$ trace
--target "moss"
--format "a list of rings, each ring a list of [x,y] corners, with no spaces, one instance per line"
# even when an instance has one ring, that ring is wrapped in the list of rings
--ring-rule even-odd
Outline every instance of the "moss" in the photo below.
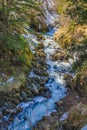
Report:
[[[58,6],[57,11],[59,15],[60,13],[60,15],[64,13],[66,10],[70,2],[66,0],[56,0]]]

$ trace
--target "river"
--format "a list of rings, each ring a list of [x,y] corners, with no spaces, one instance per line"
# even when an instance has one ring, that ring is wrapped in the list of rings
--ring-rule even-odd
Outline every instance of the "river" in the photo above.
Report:
[[[67,89],[65,88],[64,75],[66,73],[70,73],[69,71],[71,67],[70,63],[68,62],[63,62],[56,60],[57,61],[52,61],[50,57],[58,50],[61,50],[60,46],[53,40],[53,35],[55,31],[54,32],[52,28],[52,30],[44,35],[44,40],[41,40],[41,42],[43,42],[44,47],[44,51],[46,55],[46,62],[49,67],[48,68],[49,79],[47,83],[43,85],[45,86],[43,87],[47,87],[49,90],[51,94],[51,97],[49,98],[47,98],[43,96],[36,96],[31,100],[33,101],[27,102],[23,102],[20,104],[19,104],[23,109],[23,111],[19,113],[12,123],[10,125],[8,128],[8,130],[32,130],[32,127],[36,125],[36,123],[42,119],[45,115],[49,115],[53,112],[56,111],[56,107],[55,103],[57,102],[66,96]],[[33,77],[38,76],[36,75],[31,71],[30,75],[28,76]]]
[[[9,125],[8,130],[32,130],[32,127],[36,125],[36,123],[42,119],[45,115],[49,115],[53,112],[56,111],[56,102],[57,102],[66,96],[67,90],[65,87],[64,76],[65,73],[70,73],[71,65],[69,62],[67,62],[56,60],[55,61],[51,60],[51,55],[53,55],[57,50],[61,50],[61,47],[53,40],[54,34],[56,30],[56,27],[53,27],[49,26],[49,32],[47,32],[44,36],[43,34],[44,40],[41,39],[42,44],[43,42],[44,47],[44,51],[46,55],[46,63],[48,66],[48,70],[47,70],[49,77],[49,78],[48,82],[44,84],[44,87],[47,87],[49,90],[51,94],[51,97],[49,98],[44,97],[43,95],[41,96],[35,96],[31,101],[27,102],[23,102],[19,104],[23,109],[23,111],[19,113],[11,124]],[[47,17],[46,18],[47,25],[51,25],[51,22],[56,20],[57,14],[52,12],[51,14],[49,11],[50,10],[45,8],[45,13]],[[29,77],[37,77],[37,75],[32,71],[31,70]],[[53,0],[50,1],[46,1],[50,4],[49,5],[48,7],[52,8],[53,7],[49,7],[53,5],[54,7]],[[35,39],[33,39],[36,44],[38,44],[39,41],[36,40],[36,37],[33,38]],[[35,53],[33,50],[34,48],[35,47],[31,46],[31,50]],[[29,39],[29,36],[25,36],[25,38]],[[46,2],[45,0],[44,7],[46,7]],[[52,4],[49,3],[53,2],[52,3]]]

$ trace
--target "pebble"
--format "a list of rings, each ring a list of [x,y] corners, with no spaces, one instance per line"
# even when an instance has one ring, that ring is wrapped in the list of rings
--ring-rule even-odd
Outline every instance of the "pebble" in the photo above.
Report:
[[[7,82],[12,83],[14,81],[14,77],[12,77],[8,79]]]

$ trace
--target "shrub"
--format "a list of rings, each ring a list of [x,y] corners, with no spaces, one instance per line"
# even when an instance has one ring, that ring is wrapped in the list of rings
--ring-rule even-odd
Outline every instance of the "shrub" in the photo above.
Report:
[[[11,61],[13,64],[20,64],[18,65],[27,64],[25,65],[30,66],[30,63],[32,58],[32,54],[30,50],[26,40],[19,34],[17,33],[11,34],[9,33],[7,34],[0,32],[0,47],[1,45],[0,52],[0,56],[4,58],[3,59]]]

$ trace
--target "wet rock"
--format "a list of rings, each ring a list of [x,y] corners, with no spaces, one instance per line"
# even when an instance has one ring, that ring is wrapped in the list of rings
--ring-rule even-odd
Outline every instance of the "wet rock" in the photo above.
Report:
[[[41,78],[40,76],[41,83],[44,84],[48,81],[48,77],[42,76]],[[46,75],[48,75],[47,73]]]
[[[46,0],[42,2],[41,1],[40,7],[43,12],[43,15],[38,16],[40,15],[36,15],[36,17],[34,17],[33,21],[31,18],[31,26],[35,28],[36,30],[41,31],[47,31],[48,29],[51,30],[58,22],[58,16],[56,12],[56,1],[54,0],[48,0],[50,1]],[[35,12],[33,11],[34,14],[37,14],[36,10]]]
[[[3,114],[0,110],[0,119],[2,119],[3,115]]]
[[[41,75],[41,71],[36,69],[34,69],[34,73],[37,75]]]
[[[21,95],[23,99],[27,99],[27,94],[23,91],[22,90],[22,95]]]
[[[50,59],[54,61],[58,60],[63,61],[68,61],[69,57],[69,54],[63,50],[58,50],[55,54],[51,55]]]
[[[42,70],[41,75],[44,76],[48,76],[48,74],[45,70],[44,73]]]
[[[43,96],[47,98],[51,98],[51,94],[50,91],[48,91],[44,93]]]
[[[49,90],[43,86],[42,86],[39,91],[42,95]]]
[[[69,114],[69,112],[65,112],[60,118],[59,121],[63,121],[67,119]]]
[[[51,116],[56,116],[57,114],[56,110],[55,112],[52,112]]]
[[[39,43],[38,45],[38,49],[40,49],[44,48],[44,47],[43,43]]]
[[[39,92],[38,87],[34,84],[32,83],[33,90],[37,95]]]
[[[16,110],[15,109],[11,109],[7,111],[9,112],[7,113],[12,114],[16,114]]]
[[[70,66],[67,66],[59,64],[60,65],[55,65],[54,67],[54,71],[57,72],[63,73],[67,73],[71,72],[71,70]]]
[[[37,75],[42,77],[42,76],[46,77],[44,76],[48,76],[48,73],[47,73],[45,68],[40,67],[39,70],[35,69],[34,68],[34,73]]]
[[[14,77],[12,77],[8,79],[7,82],[13,83],[12,82],[14,81]]]
[[[21,106],[18,106],[16,109],[18,114],[20,112],[23,110]]]
[[[17,105],[18,104],[20,103],[20,100],[16,98],[16,99],[13,100],[13,103]]]

